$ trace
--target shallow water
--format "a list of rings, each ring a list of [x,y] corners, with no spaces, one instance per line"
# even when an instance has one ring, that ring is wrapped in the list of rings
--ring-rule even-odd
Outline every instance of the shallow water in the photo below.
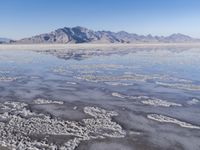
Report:
[[[1,146],[7,149],[18,148],[24,149],[29,147],[51,149],[74,149],[81,150],[85,149],[98,150],[106,149],[113,150],[120,149],[118,150],[146,149],[150,150],[171,149],[200,150],[200,85],[200,56],[199,49],[161,49],[132,49],[120,51],[112,50],[91,52],[79,50],[71,52],[67,51],[0,51],[0,99],[1,103],[0,112],[0,122],[2,122],[2,126],[0,126],[0,134],[6,137],[18,137],[11,146],[12,140],[1,137]],[[41,120],[41,117],[50,119],[44,123],[46,127],[30,133],[26,130],[30,127],[26,124],[33,119]],[[69,127],[62,128],[59,132],[54,130],[57,126],[57,119],[61,125],[68,120]],[[12,129],[11,121],[14,120],[17,125],[25,124],[22,129]],[[27,106],[20,107],[5,103],[6,101],[13,102],[19,102]],[[85,120],[97,122],[103,125],[100,127],[90,123],[93,127],[89,127]],[[102,115],[93,116],[85,109],[89,107],[94,114],[98,112]],[[73,121],[76,125],[77,130],[71,131]],[[40,125],[34,124],[29,128],[35,128]],[[24,131],[27,134],[25,137],[21,135]],[[64,131],[69,128],[72,133]],[[6,131],[11,131],[11,134],[7,135]],[[83,128],[82,135],[78,132]],[[33,103],[39,99],[40,103]],[[109,116],[110,111],[115,114]],[[20,119],[22,124],[17,124]],[[42,137],[37,137],[39,132]],[[26,136],[29,138],[29,144],[27,141]],[[21,145],[19,141],[24,141]],[[46,145],[42,144],[45,140]],[[53,129],[47,129],[51,126]],[[91,109],[95,106],[95,110]],[[34,141],[38,141],[37,145]]]

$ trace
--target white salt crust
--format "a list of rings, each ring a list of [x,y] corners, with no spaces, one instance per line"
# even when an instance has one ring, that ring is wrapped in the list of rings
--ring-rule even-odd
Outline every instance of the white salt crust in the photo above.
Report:
[[[32,112],[28,108],[28,104],[24,103],[16,102],[6,102],[1,104],[0,105],[0,109],[4,110],[4,113],[0,114],[0,145],[8,148],[14,150],[41,150],[39,149],[48,150],[73,150],[78,147],[81,142],[93,139],[101,139],[109,137],[114,138],[121,138],[125,137],[126,133],[118,123],[112,121],[112,117],[119,115],[113,111],[107,111],[103,109],[96,107],[85,107],[83,111],[91,117],[84,119],[80,121],[71,121],[63,120],[56,118],[53,119],[49,116],[45,114]],[[58,145],[54,143],[49,143],[48,137],[53,136],[67,136],[66,141],[62,145]],[[32,138],[32,136],[41,136],[42,134],[42,139],[38,138],[38,140]]]

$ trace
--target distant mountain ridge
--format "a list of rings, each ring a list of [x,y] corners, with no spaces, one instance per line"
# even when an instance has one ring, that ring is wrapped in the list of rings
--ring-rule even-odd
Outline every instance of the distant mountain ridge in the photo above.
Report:
[[[6,38],[0,38],[0,44],[7,43],[9,43],[13,40]]]
[[[79,26],[75,27],[71,27],[73,28],[66,27],[58,29],[52,32],[38,35],[29,38],[25,38],[17,41],[14,41],[14,43],[28,44],[53,43],[60,43],[64,44],[73,43],[177,43],[196,42],[200,42],[200,39],[196,39],[189,36],[178,33],[179,34],[173,34],[169,36],[153,36],[149,34],[147,36],[130,33],[123,31],[118,32],[104,31],[95,31],[82,27]]]

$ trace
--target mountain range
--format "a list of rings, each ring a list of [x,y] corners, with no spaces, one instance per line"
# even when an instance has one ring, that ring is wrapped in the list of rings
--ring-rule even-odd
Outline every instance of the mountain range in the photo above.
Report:
[[[9,43],[13,40],[6,38],[0,38],[0,44]]]
[[[182,34],[179,33],[170,35],[171,36],[152,36],[151,34],[144,36],[146,35],[141,35],[130,33],[123,31],[118,32],[104,31],[95,31],[82,27],[79,26],[70,28],[68,27],[60,28],[56,30],[49,33],[42,34],[19,40],[13,41],[9,41],[10,43],[29,44],[40,44],[44,43],[48,44],[59,43],[65,44],[72,43],[181,43],[196,42],[200,42],[200,39],[193,38],[189,36]]]

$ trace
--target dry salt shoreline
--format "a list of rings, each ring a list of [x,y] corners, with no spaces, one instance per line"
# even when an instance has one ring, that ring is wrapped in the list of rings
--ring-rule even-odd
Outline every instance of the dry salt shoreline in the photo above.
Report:
[[[73,50],[80,49],[86,50],[91,49],[96,49],[107,50],[108,48],[111,49],[120,49],[139,48],[156,48],[169,47],[167,48],[174,47],[184,48],[193,47],[200,47],[200,43],[143,43],[125,44],[88,44],[84,43],[86,44],[0,44],[0,50],[56,50],[64,50],[69,49]]]

